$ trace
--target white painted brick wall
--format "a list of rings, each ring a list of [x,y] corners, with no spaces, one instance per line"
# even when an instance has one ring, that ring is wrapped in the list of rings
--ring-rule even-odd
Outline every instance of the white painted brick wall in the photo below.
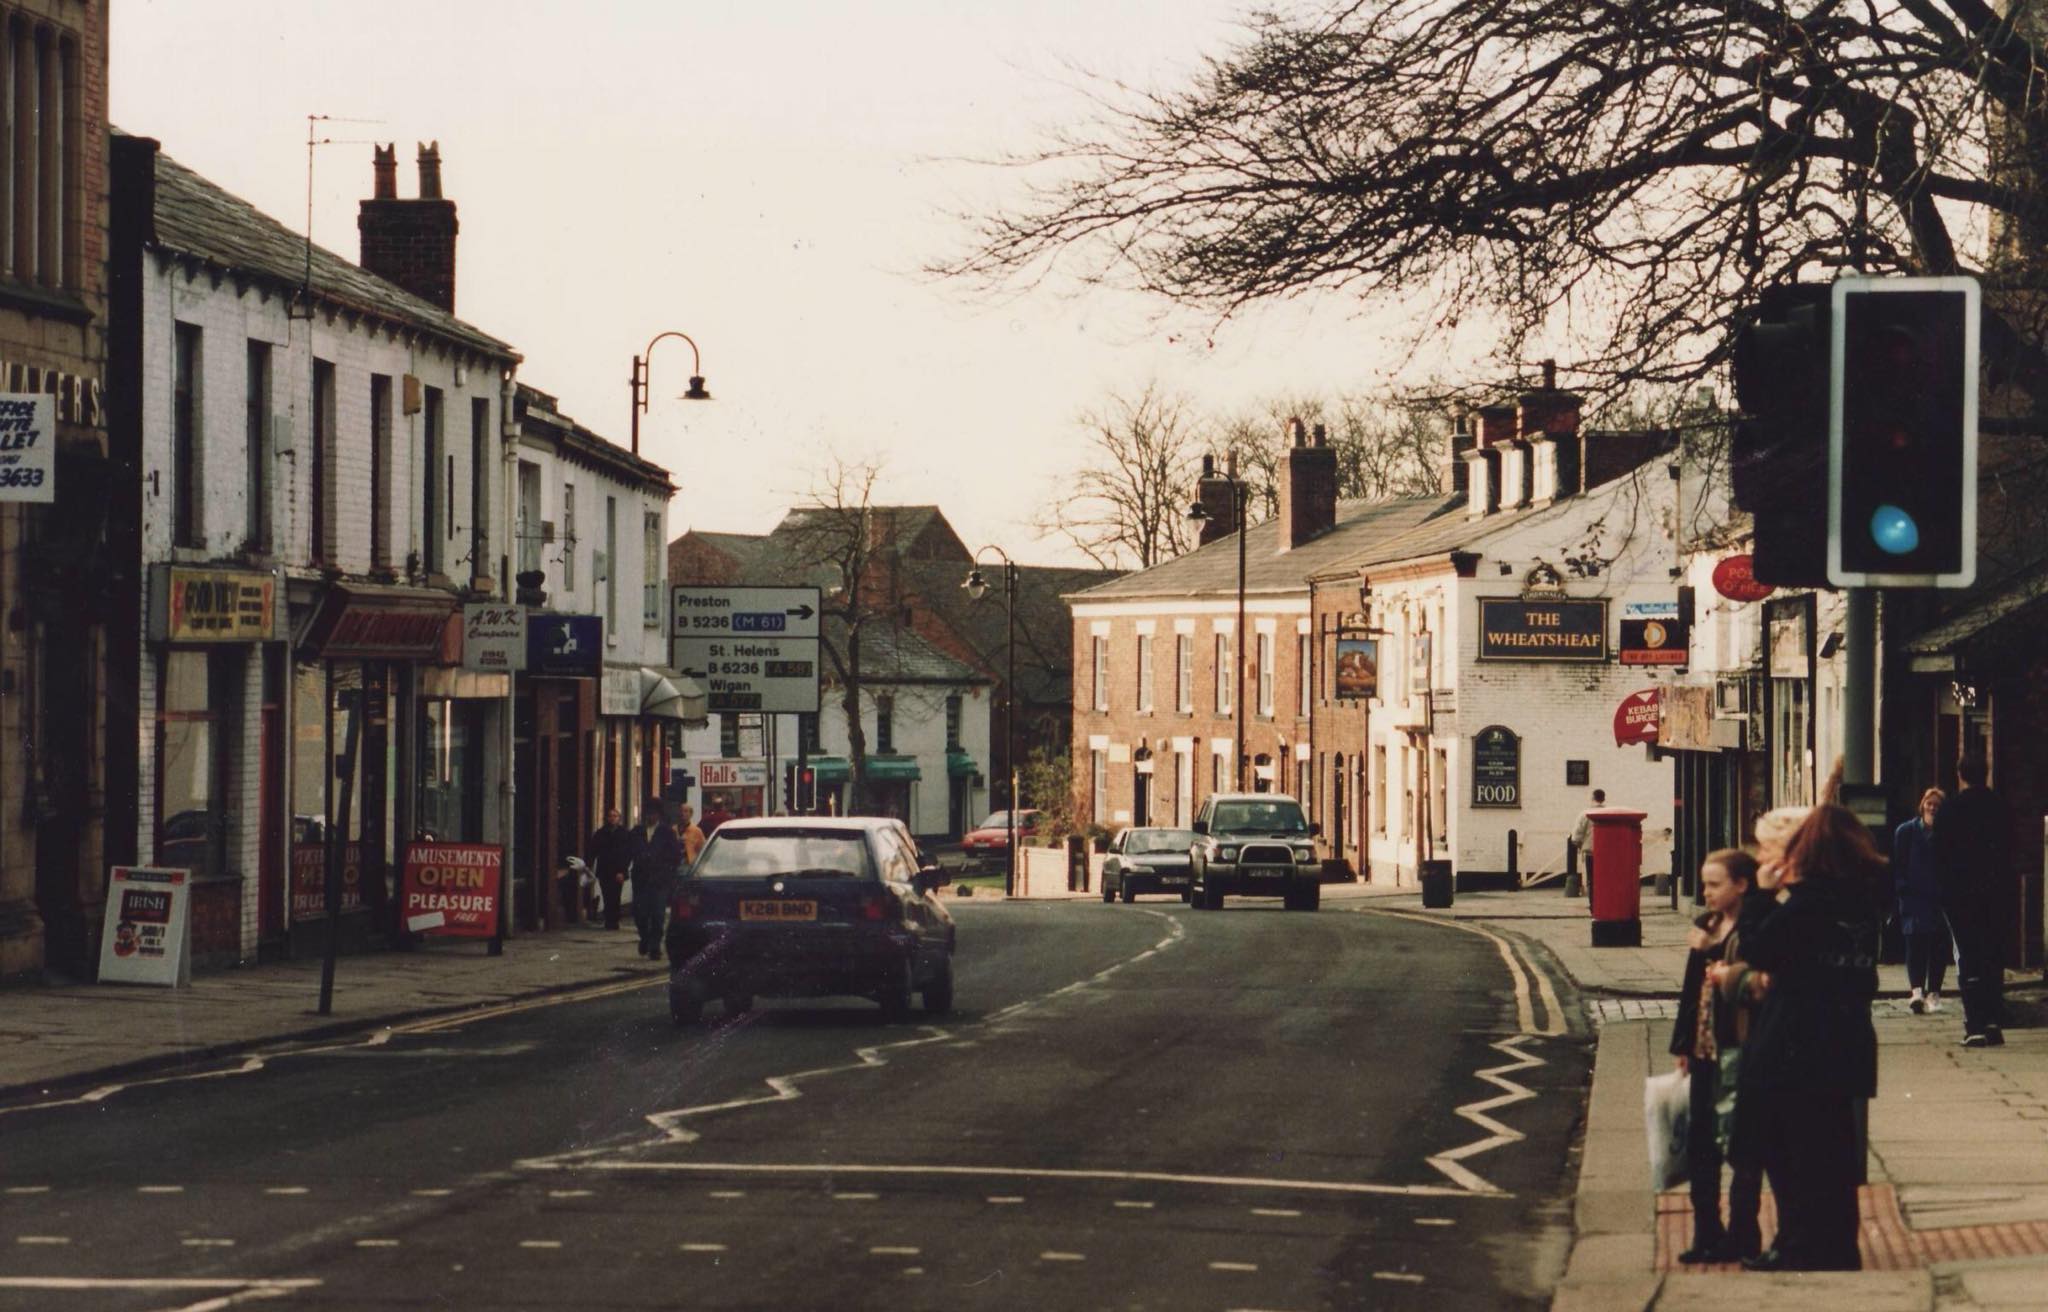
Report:
[[[524,439],[519,446],[521,460],[539,467],[541,519],[555,524],[556,540],[540,547],[551,608],[567,612],[605,615],[606,589],[594,570],[595,554],[606,550],[605,507],[607,496],[617,499],[617,548],[611,567],[616,576],[617,602],[616,623],[607,625],[606,661],[616,664],[669,665],[667,634],[663,624],[645,624],[643,588],[647,578],[642,517],[650,512],[662,516],[662,542],[666,541],[667,501],[629,481],[610,477],[589,467],[558,458],[550,443]],[[563,511],[565,485],[573,485],[575,497],[574,587],[563,585],[563,556],[572,546],[566,541]],[[657,570],[665,566],[665,548],[657,557]]]

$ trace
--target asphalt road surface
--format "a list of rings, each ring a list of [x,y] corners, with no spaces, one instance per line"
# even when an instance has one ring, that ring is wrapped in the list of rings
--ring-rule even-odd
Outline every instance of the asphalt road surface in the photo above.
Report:
[[[1252,901],[1213,914],[1150,898],[1135,905],[959,903],[958,1011],[886,1024],[872,1002],[767,1002],[750,1014],[677,1030],[658,987],[629,987],[289,1051],[62,1105],[0,1107],[0,1309],[212,1312],[224,1308],[976,1308],[1265,1309],[1543,1306],[1568,1244],[1570,1159],[1589,1077],[1589,1044],[1562,1026],[1552,986],[1495,939],[1453,928],[1329,907],[1311,916]]]

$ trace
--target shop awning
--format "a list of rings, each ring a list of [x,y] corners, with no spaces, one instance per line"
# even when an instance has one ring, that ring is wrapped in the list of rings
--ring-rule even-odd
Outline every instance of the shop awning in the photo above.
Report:
[[[641,715],[650,717],[676,720],[692,726],[702,726],[708,722],[706,693],[697,681],[675,670],[664,667],[642,667],[641,672]]]
[[[916,781],[921,779],[921,772],[917,758],[906,756],[869,756],[866,762],[867,779],[878,781]]]
[[[814,781],[823,784],[845,783],[851,776],[850,763],[847,758],[836,756],[812,756],[807,758],[807,765],[813,772]]]
[[[973,756],[965,751],[954,750],[947,753],[946,762],[946,772],[949,777],[970,777],[980,772],[978,764]]]

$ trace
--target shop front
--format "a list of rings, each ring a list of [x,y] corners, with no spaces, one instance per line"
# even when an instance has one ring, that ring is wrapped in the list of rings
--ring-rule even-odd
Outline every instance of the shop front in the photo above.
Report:
[[[528,613],[526,667],[517,677],[514,711],[515,836],[511,909],[519,928],[537,930],[573,923],[580,917],[573,898],[561,896],[557,878],[571,855],[581,855],[587,836],[597,828],[593,784],[599,773],[600,685],[603,673],[604,632],[601,616],[534,611]]]
[[[722,816],[738,818],[771,814],[773,809],[769,788],[769,767],[764,758],[720,758],[705,760],[698,764],[697,775],[701,790],[702,808],[699,818]]]
[[[648,799],[662,792],[671,772],[678,726],[705,723],[705,697],[699,684],[678,672],[663,667],[607,665],[600,686],[600,776],[597,789],[600,813],[616,809],[630,822],[637,818]]]

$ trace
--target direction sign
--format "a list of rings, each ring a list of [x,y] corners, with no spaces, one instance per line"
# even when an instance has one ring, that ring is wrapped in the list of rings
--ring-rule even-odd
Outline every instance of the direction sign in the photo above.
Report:
[[[742,634],[714,637],[678,637],[672,640],[672,665],[704,686],[707,694],[707,709],[714,712],[816,713],[819,708],[819,641],[815,638],[755,637]]]
[[[729,587],[685,585],[674,587],[672,636],[679,639],[747,635],[816,639],[819,635],[820,591],[814,587]]]

